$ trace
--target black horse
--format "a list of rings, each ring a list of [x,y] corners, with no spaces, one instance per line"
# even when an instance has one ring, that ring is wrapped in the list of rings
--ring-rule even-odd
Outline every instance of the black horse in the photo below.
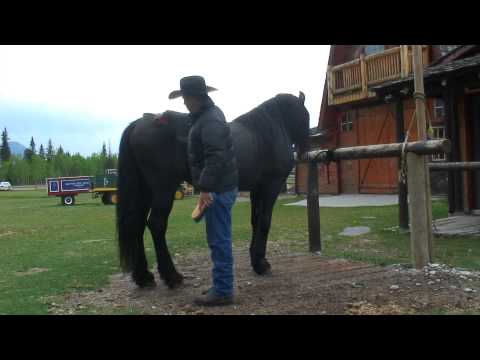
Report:
[[[121,267],[124,272],[131,272],[134,282],[141,287],[154,285],[154,276],[148,269],[143,238],[145,227],[150,229],[154,243],[160,277],[171,289],[183,283],[183,276],[176,271],[167,247],[165,236],[175,192],[182,181],[192,182],[187,159],[187,140],[190,123],[188,114],[167,111],[159,116],[147,115],[133,122],[125,129],[121,139],[119,153],[118,178],[117,228]],[[266,258],[266,247],[274,204],[294,164],[294,145],[298,153],[306,151],[309,127],[309,114],[304,105],[305,96],[301,91],[299,97],[288,94],[280,94],[229,123],[233,139],[239,172],[239,191],[250,191],[252,235],[250,249],[251,264],[255,272],[261,275],[269,271],[270,265]]]

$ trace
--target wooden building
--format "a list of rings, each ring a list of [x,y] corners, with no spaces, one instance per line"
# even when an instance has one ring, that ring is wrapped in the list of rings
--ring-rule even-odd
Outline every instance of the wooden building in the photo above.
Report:
[[[402,142],[408,129],[408,141],[416,140],[416,125],[413,116],[415,108],[413,97],[413,70],[411,45],[333,45],[331,47],[317,133],[311,137],[311,148],[335,148],[397,142]],[[448,138],[452,141],[453,151],[449,156],[435,156],[430,161],[480,161],[480,141],[474,139],[480,139],[480,47],[476,45],[424,45],[423,50],[425,91],[427,99],[427,120],[431,127],[430,138]],[[394,158],[345,161],[319,166],[319,193],[337,194],[342,193],[398,193],[399,159]],[[432,173],[432,192],[448,193],[451,212],[470,212],[480,208],[480,176],[472,172],[456,173]],[[306,164],[300,164],[296,168],[298,193],[306,193]]]

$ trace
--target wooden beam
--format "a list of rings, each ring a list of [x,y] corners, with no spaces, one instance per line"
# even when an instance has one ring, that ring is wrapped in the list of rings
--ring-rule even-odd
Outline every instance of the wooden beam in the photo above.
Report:
[[[480,162],[448,162],[444,163],[429,163],[428,166],[430,170],[435,171],[463,171],[480,169]]]
[[[367,84],[368,80],[367,75],[367,70],[366,66],[365,57],[363,53],[360,56],[361,77],[361,81],[362,91],[365,97],[368,97],[368,89]]]
[[[307,204],[308,218],[309,240],[309,250],[312,252],[321,252],[320,218],[319,202],[318,181],[318,166],[316,162],[310,161],[308,168],[308,187]]]
[[[301,162],[314,161],[322,163],[327,163],[331,161],[377,158],[398,157],[402,154],[403,143],[391,143],[389,144],[382,144],[361,146],[340,148],[333,150],[316,150],[305,153],[298,161]],[[429,155],[441,153],[450,153],[450,141],[447,139],[441,139],[439,140],[434,140],[410,142],[406,143],[405,151],[415,153],[419,155]]]

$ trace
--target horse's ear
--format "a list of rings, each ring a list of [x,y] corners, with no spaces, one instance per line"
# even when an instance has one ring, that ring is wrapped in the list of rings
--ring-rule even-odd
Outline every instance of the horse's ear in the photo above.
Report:
[[[305,94],[301,91],[300,90],[299,97],[299,98],[302,103],[303,105],[305,101]]]

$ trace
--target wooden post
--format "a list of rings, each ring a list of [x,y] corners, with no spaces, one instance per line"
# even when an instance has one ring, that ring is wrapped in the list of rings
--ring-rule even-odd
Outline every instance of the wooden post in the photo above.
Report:
[[[320,222],[318,183],[318,167],[316,161],[310,161],[308,167],[308,191],[307,200],[308,218],[309,240],[309,250],[312,252],[321,252]]]
[[[367,74],[367,69],[365,59],[365,55],[362,53],[360,56],[360,60],[361,78],[362,92],[366,98],[368,95],[368,89],[367,85],[368,81]]]
[[[329,65],[327,67],[327,91],[328,105],[333,105],[333,76],[332,67],[333,66]]]
[[[445,108],[446,122],[446,137],[452,141],[453,141],[452,130],[454,118],[453,115],[453,104],[451,104],[450,93],[448,89],[444,89],[442,93]],[[454,188],[455,181],[454,172],[449,170],[448,175],[448,205],[449,209],[447,213],[452,214],[455,212],[455,186]],[[450,152],[447,156],[447,161],[451,162],[455,161],[453,152]],[[445,80],[446,84],[450,85],[450,81]]]
[[[458,126],[458,107],[456,101],[456,89],[454,81],[448,81],[449,88],[444,93],[444,99],[446,110],[447,136],[450,140],[452,144],[452,150],[448,160],[451,162],[456,162],[460,161],[460,140]],[[463,207],[462,188],[461,174],[456,172],[448,171],[448,185],[449,189],[448,193],[449,209],[449,213],[452,214],[458,211],[461,211]]]
[[[407,184],[399,180],[398,184],[399,206],[399,227],[405,230],[409,228],[408,203],[408,189]],[[404,115],[403,108],[403,102],[401,98],[399,98],[396,103],[396,109],[395,113],[396,117],[397,133],[397,142],[402,143],[405,139]],[[401,158],[399,158],[399,171],[401,167]]]
[[[424,156],[411,153],[407,153],[408,177],[408,185],[410,201],[409,203],[411,228],[410,234],[411,246],[411,254],[414,266],[419,269],[426,265],[431,261],[430,250],[428,239],[431,234],[431,223],[429,219],[428,211],[426,206],[427,202],[427,194],[425,190],[425,184],[428,173],[425,172],[425,161]]]
[[[412,256],[413,263],[416,268],[421,268],[426,265],[431,261],[432,253],[432,226],[431,193],[429,175],[427,167],[427,160],[425,156],[413,154],[408,154],[407,158],[408,164],[408,186],[410,197],[409,208],[411,216],[411,232],[410,232]],[[423,77],[423,68],[422,49],[421,45],[412,45],[413,53],[413,62],[415,93],[415,98],[417,125],[418,136],[420,141],[427,141],[426,122],[425,95]]]
[[[402,77],[404,77],[408,76],[410,71],[409,62],[410,62],[409,57],[408,45],[401,45],[401,55],[402,73]]]

